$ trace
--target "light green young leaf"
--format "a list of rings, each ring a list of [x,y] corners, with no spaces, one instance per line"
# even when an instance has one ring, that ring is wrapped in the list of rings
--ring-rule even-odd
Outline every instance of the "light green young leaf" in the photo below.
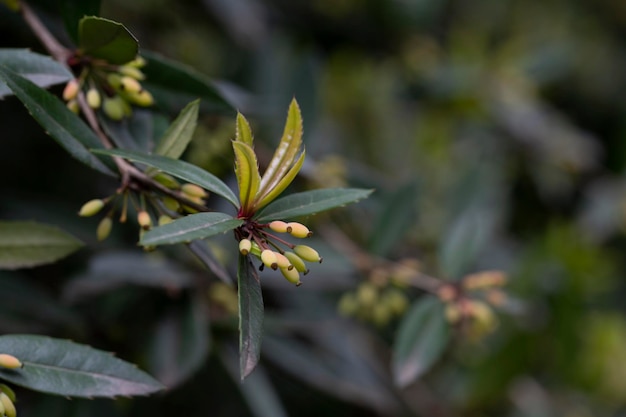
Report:
[[[187,162],[157,155],[150,155],[139,152],[119,149],[107,150],[102,149],[92,151],[97,154],[120,156],[125,159],[147,165],[158,169],[173,176],[197,185],[226,199],[236,207],[239,205],[237,197],[230,188],[214,175],[194,165]]]
[[[256,220],[260,222],[268,222],[274,220],[285,220],[316,213],[337,207],[356,202],[367,197],[374,190],[347,188],[336,188],[334,189],[326,189],[307,191],[290,195],[274,201],[258,213]]]
[[[444,306],[438,298],[431,297],[417,300],[411,309],[404,317],[400,325],[393,348],[392,367],[395,383],[400,387],[406,386],[423,374],[441,357],[449,340],[449,326],[444,313]]]
[[[244,213],[248,212],[252,205],[255,197],[259,188],[260,180],[260,176],[256,156],[251,146],[246,143],[237,141],[232,142],[235,158],[235,171],[239,188],[240,198],[240,204]]]
[[[0,369],[0,378],[17,385],[37,391],[69,397],[107,397],[145,395],[164,389],[163,385],[135,366],[115,357],[110,353],[97,350],[88,346],[44,336],[30,335],[0,335],[0,351],[14,356],[21,360],[24,365],[22,369]]]
[[[87,16],[80,20],[78,29],[79,47],[83,53],[92,57],[104,59],[111,64],[122,65],[132,60],[138,55],[138,41],[127,29],[124,25],[105,18],[93,16]]]
[[[56,227],[32,222],[0,221],[0,269],[13,269],[31,267],[51,263],[65,257],[79,249],[84,243]]]
[[[295,163],[285,175],[265,196],[258,200],[255,200],[256,202],[254,206],[255,211],[260,209],[264,207],[278,197],[291,183],[299,172],[304,162],[305,156],[305,151],[303,150],[298,159]]]
[[[66,82],[74,77],[71,73],[65,66],[47,56],[36,53],[26,49],[0,49],[0,65],[9,69],[39,86],[44,88],[53,85]],[[0,98],[12,94],[11,90],[5,83],[0,81]]]
[[[249,123],[246,119],[242,114],[238,112],[236,122],[236,141],[239,141],[245,143],[251,147],[253,146],[253,137]]]
[[[33,117],[46,131],[52,137],[71,155],[88,166],[108,175],[114,175],[112,171],[101,161],[94,156],[88,149],[93,148],[102,148],[103,146],[93,131],[75,114],[70,111],[59,99],[30,81],[1,66],[0,67],[0,77],[26,107]],[[114,167],[111,160],[109,165]]]
[[[238,270],[238,282],[240,347],[239,351],[240,367],[240,375],[242,380],[252,372],[259,361],[263,331],[264,308],[263,303],[260,281],[255,269],[248,256],[239,255]]]
[[[218,212],[210,212],[208,213],[199,213],[186,216],[164,225],[156,227],[145,233],[139,243],[145,246],[150,246],[166,244],[172,244],[191,241],[197,239],[202,239],[234,229],[242,224],[243,220],[237,219],[227,214]]]
[[[192,138],[197,125],[199,105],[200,100],[198,99],[191,102],[183,109],[175,120],[168,128],[158,143],[155,150],[155,154],[177,159],[182,155]]]

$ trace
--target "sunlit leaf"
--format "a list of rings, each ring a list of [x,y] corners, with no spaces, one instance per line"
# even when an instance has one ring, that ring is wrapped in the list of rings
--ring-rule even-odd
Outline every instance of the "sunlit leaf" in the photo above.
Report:
[[[255,210],[261,209],[274,200],[288,187],[295,178],[299,172],[304,162],[306,152],[303,150],[297,161],[294,164],[284,176],[271,190],[255,203]]]
[[[128,62],[132,60],[137,56],[138,50],[138,42],[134,36],[121,24],[108,19],[94,16],[88,16],[80,20],[78,29],[79,47],[83,53],[92,57],[104,59],[110,63],[120,65]]]
[[[247,144],[252,147],[253,145],[253,137],[249,123],[241,113],[238,112],[236,122],[236,140]]]
[[[260,280],[253,265],[247,256],[239,255],[238,270],[239,323],[240,336],[239,334],[240,346],[239,352],[240,360],[240,375],[242,380],[254,370],[260,358],[261,343],[263,331],[263,321],[264,311]]]
[[[0,351],[14,356],[20,359],[24,365],[22,369],[0,369],[0,378],[17,385],[38,391],[70,397],[107,397],[145,395],[156,392],[164,388],[160,383],[134,365],[114,357],[111,353],[100,351],[85,345],[77,344],[67,340],[54,339],[49,337],[32,335],[0,335]]]
[[[36,53],[26,49],[0,49],[0,66],[4,66],[19,75],[29,80],[40,87],[46,87],[65,82],[73,78],[71,72],[63,65],[47,56]],[[11,90],[4,82],[0,81],[0,98],[13,93]]]
[[[67,256],[80,248],[84,244],[77,239],[56,227],[32,222],[12,221],[0,221],[0,269],[13,269],[31,267],[54,262]]]
[[[233,141],[232,143],[235,156],[235,170],[239,187],[241,209],[242,208],[245,213],[250,207],[259,188],[260,178],[256,156],[251,146],[243,142]]]

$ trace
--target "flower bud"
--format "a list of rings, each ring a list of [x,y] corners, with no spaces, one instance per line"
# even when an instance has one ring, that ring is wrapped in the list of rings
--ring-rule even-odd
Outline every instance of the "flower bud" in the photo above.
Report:
[[[303,245],[296,245],[293,249],[295,253],[301,258],[306,261],[313,262],[322,262],[322,259],[317,251],[309,246]]]
[[[90,88],[87,93],[86,95],[86,99],[88,104],[91,108],[96,109],[100,107],[101,103],[101,96],[99,92],[96,88]]]
[[[299,272],[294,268],[290,269],[286,268],[280,268],[280,270],[283,276],[291,283],[297,285],[295,286],[299,286],[301,285],[300,276]]]
[[[92,199],[84,204],[79,211],[78,215],[82,217],[89,217],[99,213],[104,206],[104,201],[101,199]]]
[[[187,184],[182,185],[181,189],[182,193],[187,195],[188,196],[192,197],[203,198],[207,197],[208,193],[202,188],[194,184],[189,183],[185,183]]]
[[[151,105],[154,103],[154,99],[150,92],[145,89],[134,93],[128,93],[128,99],[135,104],[139,106],[146,107]]]
[[[66,105],[66,106],[69,110],[75,114],[77,114],[80,112],[80,108],[78,103],[77,100],[73,99],[69,101],[68,101]]]
[[[12,401],[8,396],[8,395],[3,392],[1,393],[0,394],[0,404],[1,402],[4,408],[4,415],[7,417],[16,417],[17,414],[15,406]]]
[[[286,233],[291,231],[289,230],[288,229],[287,224],[286,222],[277,220],[278,221],[273,221],[269,224],[269,228],[275,232],[280,233]]]
[[[261,260],[265,266],[269,267],[275,271],[278,267],[276,253],[270,249],[266,249],[262,251],[261,256]]]
[[[71,79],[66,85],[63,91],[63,92],[62,96],[65,101],[69,101],[75,99],[78,93],[80,86],[78,80],[75,79]]]
[[[170,189],[179,189],[180,185],[176,179],[171,176],[167,174],[162,172],[159,172],[153,176],[153,179],[166,187]]]
[[[118,72],[123,75],[131,78],[137,80],[141,80],[145,79],[145,74],[134,65],[130,65],[130,62],[129,64],[121,66],[118,68]]]
[[[111,119],[117,121],[121,120],[124,116],[125,112],[120,98],[116,96],[112,98],[105,98],[103,104],[103,110],[106,115]]]
[[[149,230],[152,225],[152,221],[150,216],[148,212],[144,210],[138,212],[137,218],[139,225],[145,230]]]
[[[305,238],[311,236],[312,234],[307,227],[300,223],[294,222],[290,222],[288,223],[287,224],[287,231],[293,236],[299,238]]]
[[[112,227],[112,219],[109,217],[104,217],[100,222],[96,230],[96,234],[98,241],[102,241],[106,239],[109,235],[111,231]]]
[[[126,92],[131,93],[137,93],[141,91],[142,89],[141,85],[136,79],[129,76],[122,76],[120,80],[120,89]]]
[[[251,252],[252,246],[252,242],[248,239],[242,239],[239,243],[239,250],[241,254],[245,256],[246,255]]]
[[[11,369],[15,369],[23,367],[22,363],[19,359],[12,355],[6,354],[0,354],[0,367],[2,368]]]
[[[306,275],[308,273],[308,269],[306,265],[302,259],[297,255],[295,253],[286,251],[284,255],[295,268],[297,271],[302,273]]]
[[[158,225],[160,226],[171,223],[174,220],[169,216],[165,215],[161,215],[158,219]]]
[[[282,254],[278,252],[275,252],[276,257],[277,259],[277,263],[278,267],[282,269],[282,268],[289,269],[289,270],[294,269],[294,267],[290,262],[287,257]]]

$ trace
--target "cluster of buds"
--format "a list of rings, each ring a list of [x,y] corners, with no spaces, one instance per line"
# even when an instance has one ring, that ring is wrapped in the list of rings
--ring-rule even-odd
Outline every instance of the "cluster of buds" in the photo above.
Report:
[[[84,91],[87,104],[93,109],[101,109],[108,118],[118,121],[132,115],[132,105],[144,107],[152,105],[154,100],[150,92],[144,89],[140,82],[146,78],[140,68],[145,65],[145,60],[140,57],[123,65],[112,65],[105,61],[83,56],[73,56],[68,59],[68,63],[78,77],[69,81],[66,85],[63,92],[63,98],[67,103],[67,108],[76,113],[80,112],[77,98],[80,91]]]
[[[190,183],[180,184],[176,179],[165,173],[160,172],[153,176],[153,179],[168,188],[177,191],[181,197],[194,203],[199,205],[204,206],[209,195],[207,191],[200,186]],[[173,215],[183,213],[193,214],[199,211],[187,205],[181,204],[176,199],[169,197],[163,197],[161,200],[165,209]],[[161,225],[171,221],[171,215],[168,220],[165,215],[160,216],[166,221],[162,222],[160,217],[159,225]]]
[[[297,286],[301,285],[300,273],[307,275],[308,271],[305,261],[322,263],[322,259],[317,251],[308,245],[294,245],[271,232],[285,233],[297,238],[307,238],[313,234],[304,224],[295,222],[273,221],[267,224],[261,224],[250,220],[235,231],[239,241],[239,250],[242,255],[252,255],[261,260],[261,270],[265,267],[280,271],[287,280]],[[289,249],[284,251],[283,247]]]
[[[14,391],[8,386],[4,384],[0,384],[0,416],[12,417],[16,417],[17,414],[15,405],[16,397]],[[24,365],[20,360],[13,355],[2,353],[0,356],[0,368],[9,369],[21,369]]]

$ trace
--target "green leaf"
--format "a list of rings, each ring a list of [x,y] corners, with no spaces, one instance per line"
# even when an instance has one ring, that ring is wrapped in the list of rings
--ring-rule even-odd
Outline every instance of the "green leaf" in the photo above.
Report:
[[[98,121],[106,134],[114,143],[117,147],[130,150],[145,152],[151,151],[154,147],[153,129],[154,129],[152,113],[145,109],[134,109],[132,117],[124,119],[120,121],[115,121],[109,118],[103,112],[98,112]]]
[[[200,213],[188,215],[172,222],[152,229],[144,234],[139,243],[145,246],[180,243],[205,238],[234,229],[242,224],[243,220],[237,219],[227,214],[218,212],[211,212],[207,213]]]
[[[26,79],[5,68],[0,66],[0,77],[26,107],[33,117],[46,131],[52,137],[72,156],[89,166],[105,174],[114,175],[112,171],[91,153],[87,148],[99,148],[103,147],[95,133],[75,114],[70,111],[58,98]]]
[[[442,355],[447,345],[449,338],[449,326],[445,317],[443,304],[435,297],[417,300],[411,309],[404,317],[400,324],[393,348],[392,367],[395,383],[401,387],[406,386],[425,373]]]
[[[77,239],[56,227],[32,222],[20,222],[0,221],[0,269],[13,269],[36,266],[51,263],[65,257],[79,249],[84,244]]]
[[[238,270],[239,327],[240,334],[239,337],[240,344],[239,348],[240,370],[240,375],[242,380],[252,372],[256,366],[259,360],[263,330],[263,323],[264,309],[261,289],[260,280],[253,265],[248,256],[239,255]]]
[[[188,246],[192,253],[217,277],[230,286],[234,286],[234,280],[228,271],[217,258],[207,243],[208,242],[196,240],[189,243]]]
[[[349,188],[336,188],[332,189],[327,189],[315,190],[292,194],[283,198],[276,200],[259,212],[256,219],[260,222],[266,222],[279,219],[282,220],[290,219],[315,213],[356,202],[367,197],[373,190]]]
[[[24,365],[21,369],[14,370],[0,369],[0,378],[20,386],[47,393],[71,397],[107,397],[145,395],[164,389],[160,383],[134,365],[114,357],[111,353],[100,351],[85,345],[77,344],[67,340],[54,339],[49,337],[32,335],[0,335],[0,351],[14,356],[21,360]]]
[[[156,154],[176,159],[180,158],[191,140],[194,132],[196,128],[199,108],[199,100],[194,100],[187,105],[169,127],[161,139],[160,139],[154,152]]]
[[[47,56],[36,53],[26,49],[0,49],[0,65],[5,67],[36,84],[41,87],[46,87],[65,82],[73,78],[71,72],[63,65]],[[5,83],[0,81],[0,98],[12,94],[11,90]]]
[[[234,140],[245,143],[251,147],[253,146],[253,137],[249,123],[246,119],[242,114],[238,112],[236,120],[236,139]]]
[[[203,107],[210,111],[233,112],[233,106],[223,97],[210,79],[193,69],[182,64],[168,59],[156,53],[142,50],[142,56],[147,60],[147,64],[142,70],[146,76],[145,87],[155,96],[156,102],[166,101],[161,99],[162,96],[170,97],[172,95],[186,101],[197,98],[201,98]]]
[[[256,200],[255,211],[261,209],[274,200],[289,186],[299,172],[304,162],[306,152],[303,150],[298,159],[295,163],[289,170],[272,189],[261,198]]]
[[[138,42],[134,36],[121,24],[108,19],[94,16],[88,16],[80,20],[78,29],[79,47],[83,53],[92,57],[104,59],[111,64],[119,65],[124,64],[134,59],[138,53]]]
[[[99,15],[101,0],[63,0],[61,4],[62,10],[62,15],[67,32],[74,41],[78,41],[78,28],[79,22],[84,16]]]
[[[237,198],[230,188],[214,175],[192,164],[183,161],[156,155],[148,155],[140,152],[117,149],[112,150],[93,150],[94,153],[99,154],[119,156],[126,159],[153,167],[171,175],[200,186],[205,189],[225,198],[237,207],[239,204]]]
[[[248,213],[252,206],[252,204],[259,188],[260,180],[260,176],[256,156],[251,146],[243,142],[233,141],[232,143],[235,156],[235,169],[240,196],[240,206],[244,213]]]

